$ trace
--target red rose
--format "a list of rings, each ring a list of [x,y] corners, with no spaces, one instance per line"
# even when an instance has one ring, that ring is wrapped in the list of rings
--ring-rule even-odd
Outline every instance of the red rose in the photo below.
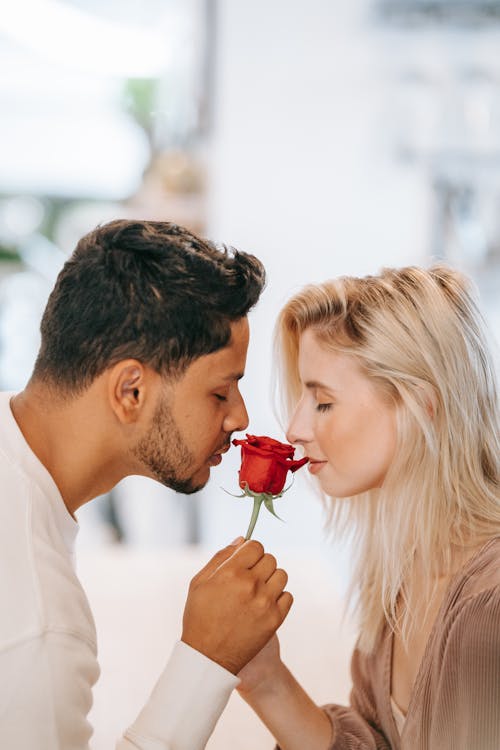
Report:
[[[308,462],[308,457],[293,461],[294,450],[293,446],[285,444],[265,436],[255,436],[247,434],[246,440],[233,440],[233,445],[241,445],[242,455],[242,461],[239,473],[239,484],[242,489],[248,488],[253,493],[262,493],[274,496],[279,495],[284,488],[288,471],[294,472]]]

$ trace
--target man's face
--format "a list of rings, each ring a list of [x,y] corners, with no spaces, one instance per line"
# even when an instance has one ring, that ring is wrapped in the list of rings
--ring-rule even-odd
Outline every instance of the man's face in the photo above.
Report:
[[[244,318],[231,325],[232,335],[229,345],[213,354],[201,356],[190,365],[179,380],[165,385],[161,394],[149,428],[132,450],[144,469],[144,473],[176,491],[190,494],[202,488],[209,481],[210,467],[220,464],[221,454],[229,448],[232,431],[244,430],[248,424],[248,416],[245,405],[239,390],[239,381],[244,373],[249,337],[248,320]]]

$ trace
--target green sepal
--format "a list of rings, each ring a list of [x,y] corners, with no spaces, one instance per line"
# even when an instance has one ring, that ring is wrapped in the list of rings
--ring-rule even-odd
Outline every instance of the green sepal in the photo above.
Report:
[[[267,495],[264,495],[264,504],[268,511],[277,518],[281,521],[284,521],[277,514],[274,509],[273,502],[273,496],[269,495],[265,494]]]
[[[292,474],[292,482],[284,489],[280,493],[273,495],[266,493],[256,493],[251,490],[246,482],[243,491],[239,496],[229,492],[222,487],[223,491],[233,497],[238,498],[251,497],[254,501],[250,523],[244,540],[249,540],[254,530],[260,511],[261,505],[264,504],[267,510],[280,521],[283,521],[275,511],[273,503],[274,500],[281,497],[289,490],[293,483],[294,479]]]
[[[221,487],[222,490],[227,494],[235,498],[242,498],[248,495],[244,492],[239,495],[235,495],[235,494],[228,492],[230,491],[225,490],[225,488]]]

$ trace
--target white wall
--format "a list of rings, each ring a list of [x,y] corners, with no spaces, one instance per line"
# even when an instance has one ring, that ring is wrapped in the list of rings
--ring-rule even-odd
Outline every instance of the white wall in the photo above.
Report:
[[[422,261],[429,245],[429,195],[424,175],[414,167],[400,165],[395,158],[386,132],[391,130],[393,115],[386,69],[390,51],[368,21],[365,3],[355,0],[340,3],[329,0],[253,0],[219,0],[215,116],[210,168],[213,176],[209,236],[254,253],[264,261],[268,272],[268,288],[251,318],[252,336],[246,379],[242,382],[251,417],[250,430],[257,434],[282,435],[271,413],[269,390],[272,366],[271,335],[275,317],[285,299],[305,283],[337,275],[374,273],[382,266]],[[295,487],[276,506],[288,523],[284,526],[269,516],[259,521],[256,536],[275,547],[300,544],[322,548],[321,507],[298,477]],[[204,541],[222,543],[234,532],[242,532],[251,508],[236,511],[234,504],[244,502],[225,497],[218,486],[236,487],[237,457],[228,456],[202,496]]]

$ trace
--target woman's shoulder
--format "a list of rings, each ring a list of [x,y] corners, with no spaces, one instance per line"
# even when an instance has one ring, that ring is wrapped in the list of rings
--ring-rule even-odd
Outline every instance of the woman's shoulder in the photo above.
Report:
[[[485,629],[490,632],[496,639],[500,638],[500,536],[492,538],[475,553],[457,574],[451,586],[446,614],[447,628],[448,634],[452,626],[455,631],[465,629],[472,632],[479,628],[484,634]]]
[[[455,578],[455,585],[443,618],[436,631],[434,646],[428,653],[428,677],[434,711],[437,723],[441,722],[441,729],[447,733],[447,742],[430,743],[435,747],[500,748],[499,724],[500,688],[500,540],[490,540],[463,568],[460,581]]]
[[[500,534],[489,540],[472,556],[459,573],[457,577],[457,588],[459,592],[460,599],[465,600],[479,594],[490,590],[500,596]]]

